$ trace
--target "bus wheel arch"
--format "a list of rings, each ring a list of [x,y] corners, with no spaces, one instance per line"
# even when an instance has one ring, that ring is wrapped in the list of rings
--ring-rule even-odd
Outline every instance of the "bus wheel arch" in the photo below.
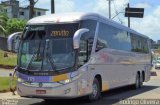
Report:
[[[92,85],[93,92],[88,96],[88,98],[90,102],[95,101],[101,98],[102,82],[102,80],[101,75],[96,75],[94,78]],[[95,93],[96,93],[96,94],[95,95]]]
[[[96,75],[95,78],[99,81],[101,92],[102,90],[102,78],[100,74]]]

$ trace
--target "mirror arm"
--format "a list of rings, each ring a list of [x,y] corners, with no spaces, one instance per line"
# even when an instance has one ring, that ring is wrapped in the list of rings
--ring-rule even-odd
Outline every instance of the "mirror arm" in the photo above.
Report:
[[[9,51],[12,51],[15,52],[15,51],[13,51],[13,47],[15,48],[16,47],[18,51],[19,46],[18,46],[20,42],[20,34],[21,34],[21,32],[17,32],[10,35],[7,40],[7,46]],[[13,46],[13,42],[15,40],[19,41],[19,42],[17,42],[17,44],[14,44],[17,45],[17,46]],[[17,36],[19,39],[16,39]],[[15,50],[15,49],[14,50]]]
[[[83,34],[90,31],[88,30],[90,29],[83,28],[78,30],[77,30],[74,35],[73,40],[74,49],[78,49],[79,48],[80,40],[80,39],[82,35]]]

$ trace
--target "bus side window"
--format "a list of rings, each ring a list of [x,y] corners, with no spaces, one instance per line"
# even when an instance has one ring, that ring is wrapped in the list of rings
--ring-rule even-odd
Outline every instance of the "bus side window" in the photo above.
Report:
[[[107,41],[101,40],[100,37],[97,41],[96,47],[95,51],[96,50],[95,52],[97,52],[102,49],[105,48],[107,48]]]

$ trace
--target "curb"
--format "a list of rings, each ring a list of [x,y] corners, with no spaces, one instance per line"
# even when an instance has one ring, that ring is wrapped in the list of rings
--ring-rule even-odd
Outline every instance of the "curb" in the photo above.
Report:
[[[10,90],[15,90],[16,88],[17,87],[10,89],[8,89],[0,90],[0,93],[2,93],[13,92]]]
[[[0,68],[7,69],[13,69],[17,66],[12,66],[4,65],[0,64]]]

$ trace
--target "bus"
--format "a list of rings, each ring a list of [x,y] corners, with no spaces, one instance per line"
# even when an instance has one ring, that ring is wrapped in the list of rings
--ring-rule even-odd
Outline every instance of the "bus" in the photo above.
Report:
[[[129,85],[133,86],[136,90],[137,89],[143,86],[143,82],[147,82],[150,78],[151,63],[150,38],[122,25],[95,13],[63,13],[59,14],[54,14],[37,17],[32,19],[28,21],[23,33],[20,39],[18,54],[18,64],[16,68],[17,84],[17,90],[18,94],[22,97],[37,98],[41,98],[47,100],[52,99],[71,98],[75,98],[85,96],[92,101],[97,100],[101,97],[101,93],[108,90]]]

